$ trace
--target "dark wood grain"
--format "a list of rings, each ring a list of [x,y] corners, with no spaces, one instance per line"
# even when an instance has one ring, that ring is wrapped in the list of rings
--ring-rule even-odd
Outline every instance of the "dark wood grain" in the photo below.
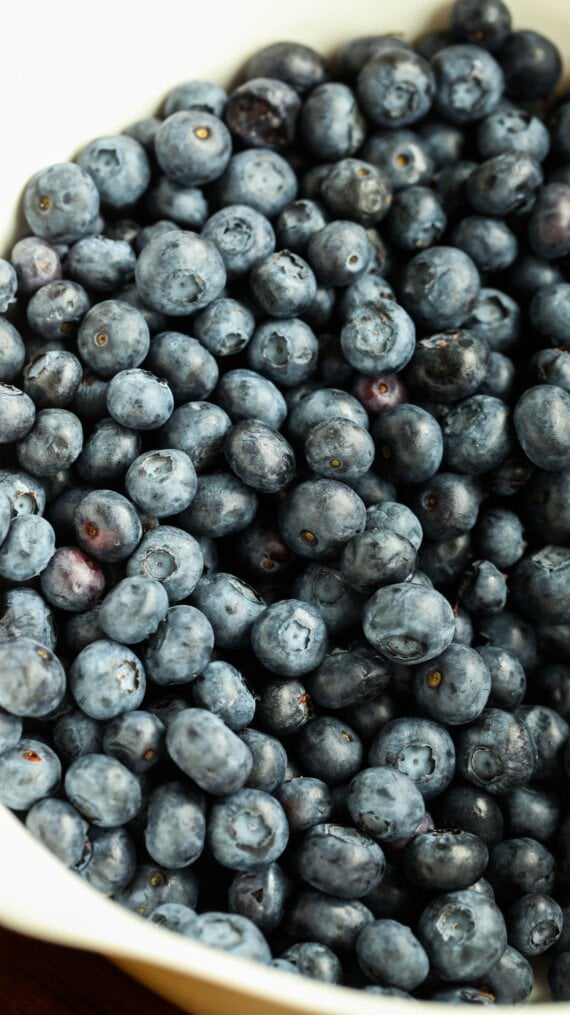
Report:
[[[112,1013],[119,1015],[181,1015],[180,1009],[163,1000],[127,976],[106,959],[96,955],[49,944],[19,935],[0,928],[0,1015],[108,1015]]]

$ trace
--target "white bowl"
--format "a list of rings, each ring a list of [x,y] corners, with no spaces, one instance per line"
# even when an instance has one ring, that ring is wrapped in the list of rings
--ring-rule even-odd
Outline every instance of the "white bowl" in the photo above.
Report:
[[[71,0],[28,0],[24,3],[6,0],[0,18],[0,63],[3,73],[3,92],[0,100],[3,148],[0,170],[0,250],[7,253],[21,224],[17,212],[24,182],[39,168],[71,158],[80,146],[94,137],[122,130],[131,121],[155,113],[168,90],[184,80],[207,77],[227,85],[246,58],[262,45],[283,39],[305,42],[328,55],[348,37],[398,30],[411,37],[445,23],[446,6],[424,0],[404,0],[394,11],[371,0],[246,0],[239,2],[196,0],[103,0],[90,6]],[[450,1010],[445,1006],[384,999],[286,974],[205,947],[151,925],[98,894],[44,850],[12,814],[0,805],[0,923],[22,933],[105,954],[146,984],[194,1015],[376,1015],[384,1004],[392,1012],[430,1015]],[[510,0],[516,28],[531,27],[553,38],[570,67],[570,10],[566,0]],[[552,1015],[551,1004],[534,1005],[534,1015]],[[547,992],[537,989],[536,1001],[546,1001]],[[568,1013],[570,1006],[562,1004],[555,1010]]]

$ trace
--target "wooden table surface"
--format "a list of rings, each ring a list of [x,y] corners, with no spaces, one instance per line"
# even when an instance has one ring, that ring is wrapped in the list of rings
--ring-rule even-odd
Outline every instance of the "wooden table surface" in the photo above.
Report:
[[[48,944],[10,932],[0,927],[0,1015],[102,1015],[181,1015],[180,1009],[147,990],[100,956]]]

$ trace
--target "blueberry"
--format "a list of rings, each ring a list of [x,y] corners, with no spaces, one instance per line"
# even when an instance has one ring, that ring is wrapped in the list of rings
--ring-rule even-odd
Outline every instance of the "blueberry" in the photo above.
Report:
[[[100,598],[105,586],[105,577],[98,563],[77,547],[62,546],[57,548],[41,575],[41,584],[42,594],[50,604],[73,613],[80,612],[90,608]]]
[[[365,122],[363,114],[351,89],[340,82],[334,81],[320,84],[312,90],[304,102],[300,113],[299,132],[307,149],[321,160],[337,160],[354,154],[365,139]]]
[[[557,471],[567,468],[569,463],[567,430],[570,425],[570,395],[561,388],[553,385],[539,385],[525,390],[514,409],[514,422],[518,438],[525,452],[534,464],[543,469]]]
[[[564,952],[554,958],[547,975],[548,984],[552,998],[556,1001],[566,1001],[570,995],[569,979],[570,961],[570,956],[568,952]]]
[[[473,529],[478,516],[480,501],[480,492],[470,477],[451,472],[438,472],[418,489],[413,500],[413,508],[427,538],[433,540],[451,539]]]
[[[0,693],[0,706],[11,715],[25,717],[38,717],[52,712],[61,703],[66,687],[65,672],[61,663],[49,647],[19,632],[0,640],[0,657],[2,661],[3,678]]]
[[[456,743],[458,775],[477,786],[497,794],[509,792],[528,783],[533,775],[537,760],[537,749],[533,738],[523,721],[506,711],[495,708],[486,708],[474,722],[458,731]]]
[[[217,182],[216,189],[221,206],[236,205],[248,205],[263,216],[271,218],[277,215],[296,197],[298,186],[297,177],[292,167],[282,156],[268,148],[261,149],[248,148],[232,156],[225,172]],[[241,250],[245,238],[242,225],[243,215],[241,208],[236,221],[235,210],[231,211],[232,233],[237,225]],[[270,240],[265,228],[264,246]],[[235,249],[235,233],[230,245]],[[273,238],[273,229],[269,235]],[[229,221],[224,217],[223,222]],[[251,227],[247,232],[251,234]]]
[[[0,317],[0,382],[4,383],[14,380],[19,374],[26,360],[26,348],[23,340],[18,330],[6,319]]]
[[[142,576],[121,579],[107,595],[101,604],[99,615],[99,623],[109,638],[128,644],[134,644],[144,640],[156,631],[168,608],[168,596],[163,586],[153,578]]]
[[[287,821],[281,806],[275,798],[261,790],[245,788],[231,793],[212,805],[208,824],[208,843],[214,858],[223,866],[236,871],[253,871],[262,868],[278,859],[286,848],[289,832]]]
[[[133,818],[138,812],[141,802],[141,790],[139,781],[128,769],[115,759],[102,754],[83,755],[72,763],[67,770],[64,781],[65,791],[70,801],[91,823],[103,828],[114,828],[124,824]]]
[[[425,831],[416,836],[405,847],[402,860],[404,872],[412,882],[426,888],[447,892],[468,888],[475,882],[486,869],[489,857],[488,849],[482,840],[471,833],[462,830],[444,831]]]
[[[116,758],[137,775],[146,772],[158,762],[164,753],[165,727],[158,717],[149,712],[135,709],[121,714],[106,724],[102,742],[104,753]]]
[[[409,51],[412,46],[404,39],[400,33],[385,33],[352,38],[342,44],[336,54],[335,62],[338,75],[341,79],[351,80],[356,78],[360,70],[369,59],[388,50],[399,48]]]
[[[259,374],[266,375],[274,382],[284,387],[288,387],[302,383],[312,376],[316,368],[319,351],[318,339],[310,327],[298,317],[288,317],[284,319],[264,321],[255,331],[247,347],[247,357],[249,366]]]
[[[198,473],[210,470],[217,462],[221,455],[224,437],[231,426],[230,417],[223,409],[207,401],[193,401],[184,404],[174,410],[170,418],[161,431],[160,438],[164,447],[186,452]]]
[[[10,259],[16,273],[18,284],[18,288],[21,293],[31,294],[47,282],[54,281],[62,277],[62,270],[61,259],[56,248],[46,241],[36,236],[27,236],[17,242],[12,249]]]
[[[252,765],[252,754],[243,742],[215,714],[203,709],[189,708],[180,712],[168,726],[166,738],[167,751],[174,763],[202,789],[215,795],[233,794],[243,786],[249,777]],[[257,793],[249,789],[248,793]]]
[[[216,391],[217,400],[234,423],[246,419],[257,419],[276,430],[280,428],[287,414],[286,402],[280,390],[272,381],[253,370],[241,368],[229,371],[221,379]],[[304,326],[299,329],[303,336],[311,330]],[[287,367],[287,355],[284,363]],[[302,346],[304,352],[306,342]]]
[[[193,695],[194,703],[197,707],[207,709],[222,719],[231,730],[238,731],[249,725],[255,714],[255,699],[240,672],[228,662],[217,660],[209,663],[193,683]]]
[[[419,406],[409,403],[389,408],[377,418],[374,427],[374,434],[378,457],[381,456],[383,473],[388,478],[401,483],[421,483],[435,475],[441,463],[443,454],[443,438],[440,425],[432,414]]]
[[[103,204],[115,209],[134,204],[144,193],[150,180],[150,166],[143,146],[133,138],[122,134],[98,138],[90,142],[78,152],[77,161],[82,170],[92,178],[96,186]]]
[[[484,974],[485,988],[489,988],[498,1003],[523,1004],[528,1000],[534,985],[533,969],[527,959],[511,945],[508,945],[498,962]]]
[[[159,166],[170,180],[188,187],[197,187],[214,181],[224,172],[232,153],[232,143],[229,131],[221,119],[203,110],[195,109],[184,109],[170,114],[161,123],[154,137],[154,149]]]
[[[85,647],[74,660],[69,673],[70,689],[77,703],[84,713],[95,719],[109,719],[126,711],[134,710],[140,706],[144,697],[146,686],[146,678],[144,669],[138,657],[124,645],[107,640],[99,640]]]
[[[136,283],[141,296],[151,307],[173,316],[185,315],[206,306],[219,296],[226,282],[226,273],[223,261],[216,247],[208,240],[204,239],[189,231],[177,231],[173,233],[167,232],[151,241],[139,255],[135,272]]]
[[[268,963],[271,955],[266,939],[253,922],[243,916],[214,911],[201,914],[191,928],[191,934],[192,938],[204,944],[247,959]]]
[[[24,195],[24,214],[31,231],[39,237],[55,244],[63,244],[72,243],[84,236],[94,232],[99,211],[99,193],[90,175],[79,166],[72,163],[61,163],[46,168],[35,174],[28,183]]]
[[[53,729],[53,742],[59,756],[66,761],[71,761],[85,754],[102,753],[103,739],[102,724],[96,720],[87,716],[81,709],[77,708],[68,711],[56,720]]]
[[[294,937],[317,942],[332,949],[353,951],[359,934],[365,926],[373,921],[372,912],[359,900],[344,900],[310,889],[299,894],[291,903],[285,923],[285,930]]]
[[[110,293],[131,281],[134,275],[136,256],[131,246],[127,241],[103,236],[90,236],[77,241],[70,249],[65,259],[64,265],[65,273],[82,284],[85,288],[104,293]]]
[[[142,529],[139,519],[132,504],[128,499],[112,490],[99,490],[87,494],[78,504],[75,510],[74,523],[76,537],[82,549],[91,553],[100,560],[107,561],[125,560],[131,555],[141,541]]]
[[[403,305],[419,327],[430,330],[453,329],[461,326],[473,310],[479,293],[480,281],[478,272],[472,260],[463,251],[447,246],[434,246],[414,256],[403,271],[400,295]]]
[[[389,209],[392,195],[391,188],[387,176],[373,164],[356,158],[344,158],[333,164],[322,183],[321,195],[327,209],[340,219],[353,220],[364,227],[373,226],[386,216]]]
[[[411,991],[426,979],[429,971],[429,962],[427,954],[417,938],[408,927],[394,920],[389,919],[376,921],[364,927],[358,937],[356,944],[356,955],[365,974],[371,979],[386,985]]]
[[[327,643],[327,635],[326,626],[318,609],[312,605],[295,600],[284,600],[270,606],[255,619],[251,632],[251,644],[256,657],[269,670],[283,676],[298,676],[314,669],[321,663],[326,651]]]
[[[146,645],[143,656],[149,679],[158,685],[185,684],[195,679],[208,663],[214,646],[214,632],[208,619],[200,610],[188,605],[176,605],[169,608],[152,636]]]
[[[553,890],[556,871],[556,863],[553,854],[539,842],[530,837],[503,839],[492,851],[486,876],[492,884],[498,898],[514,900],[517,896],[538,893],[547,894]]]
[[[33,428],[36,417],[36,410],[32,400],[22,389],[10,384],[0,382],[0,445],[23,439]]]
[[[369,765],[393,768],[409,777],[415,783],[425,800],[435,797],[445,790],[453,778],[455,763],[455,752],[453,741],[444,727],[428,719],[411,717],[394,719],[383,726],[374,738],[368,754]]]
[[[274,678],[266,681],[259,693],[256,712],[256,718],[263,727],[280,736],[295,733],[305,725],[312,714],[309,695],[301,682],[292,678],[287,680]]]
[[[61,780],[62,768],[58,757],[50,747],[42,742],[29,738],[23,738],[0,756],[0,803],[17,811],[25,811],[32,807],[43,798],[53,795],[57,790]]]
[[[255,330],[255,319],[249,308],[242,302],[222,296],[196,315],[194,323],[194,333],[201,344],[215,357],[223,357],[236,354],[246,347]],[[207,397],[208,391],[200,395],[188,395],[188,397]],[[168,362],[172,362],[172,351],[169,349],[167,356]],[[206,359],[201,372],[206,374]],[[154,340],[153,349],[157,346]],[[194,377],[192,383],[197,384]],[[187,342],[191,341],[184,336]],[[173,391],[177,395],[174,386]]]
[[[83,858],[85,846],[86,823],[77,811],[65,801],[47,797],[33,805],[26,816],[26,829],[64,863],[72,868],[80,864]]]
[[[346,320],[341,331],[341,346],[345,357],[354,368],[364,373],[371,374],[399,371],[407,364],[413,354],[415,342],[415,330],[414,323],[409,315],[399,304],[392,300],[379,300],[354,310]]]
[[[168,219],[181,228],[199,231],[207,220],[208,214],[208,206],[202,189],[178,183],[164,175],[159,177],[155,185],[149,189],[147,196],[147,205],[152,216],[157,219]]]
[[[54,407],[63,407],[69,404],[74,397],[83,375],[83,371],[80,361],[71,353],[64,350],[49,350],[44,353],[40,353],[27,363],[24,372],[24,389],[27,394],[34,402],[37,408]]]
[[[506,920],[510,944],[525,956],[530,957],[546,952],[557,940],[562,930],[563,922],[562,910],[556,901],[549,896],[541,893],[526,894],[514,903],[506,913]]]
[[[81,324],[78,335],[78,347],[82,360],[98,374],[106,378],[110,378],[120,371],[138,366],[145,358],[149,350],[150,340],[148,325],[140,312],[135,308],[120,300],[112,299],[97,304],[88,311]]]
[[[451,28],[456,37],[467,42],[474,43],[492,52],[500,48],[509,34],[511,26],[511,15],[506,5],[500,0],[456,0],[452,7],[451,20]]]
[[[201,578],[195,586],[192,596],[192,601],[204,614],[210,622],[214,631],[216,644],[224,648],[234,648],[248,641],[254,620],[265,610],[265,604],[259,595],[243,580],[231,574],[220,572],[215,572]]]
[[[141,575],[155,579],[162,583],[169,597],[169,601],[175,603],[188,597],[198,582],[203,569],[203,558],[199,545],[194,537],[181,529],[171,526],[162,525],[145,533],[127,562],[127,576]]]
[[[512,446],[510,415],[506,403],[500,399],[487,395],[475,395],[455,404],[443,421],[442,426],[444,441],[444,460],[450,468],[469,475],[477,475],[496,467],[507,457]]]
[[[447,219],[442,202],[436,193],[424,186],[410,186],[396,194],[391,206],[387,224],[390,237],[395,246],[406,251],[414,252],[436,244],[444,232],[447,224]],[[456,246],[462,246],[455,238],[454,242]]]
[[[267,425],[255,420],[244,420],[232,427],[225,439],[224,450],[226,458],[233,471],[248,485],[261,492],[275,492],[284,488],[291,482],[295,471],[295,458],[291,448],[281,434],[274,431]]]
[[[123,477],[128,468],[141,452],[141,436],[133,430],[123,427],[110,417],[106,417],[95,424],[77,460],[76,467],[80,475],[85,481],[93,483],[116,480]]]
[[[237,532],[249,525],[257,511],[258,501],[255,493],[232,472],[219,472],[199,476],[195,495],[190,506],[180,517],[182,524],[194,535],[209,536],[215,538]]]
[[[332,798],[330,789],[322,780],[312,777],[300,776],[284,782],[276,789],[275,794],[285,812],[291,830],[297,832],[306,830],[329,820],[332,812]]]
[[[562,67],[560,54],[555,44],[537,32],[525,30],[512,32],[506,39],[498,55],[505,78],[506,93],[517,99],[532,99],[545,97],[554,87],[560,76]]]
[[[288,758],[284,746],[276,738],[251,727],[247,727],[239,733],[240,738],[246,745],[251,753],[253,761],[252,769],[246,784],[248,788],[258,789],[271,794],[283,783],[288,765]]]
[[[23,515],[13,519],[7,536],[0,547],[0,576],[15,582],[26,581],[41,573],[47,565],[55,550],[55,533],[49,522],[41,516]]]
[[[429,110],[435,94],[435,81],[433,72],[428,62],[414,52],[398,46],[373,55],[363,66],[358,76],[357,93],[365,113],[375,124],[384,127],[404,127],[421,120]]]
[[[290,963],[293,970],[306,977],[326,983],[342,983],[342,967],[338,958],[332,950],[322,943],[313,941],[304,941],[291,946],[286,950],[278,961]]]
[[[186,788],[181,782],[166,782],[154,789],[149,798],[145,822],[144,837],[146,849],[152,860],[171,869],[176,869],[193,864],[203,851],[206,830],[205,809],[205,801],[202,795]]]
[[[388,179],[395,193],[411,185],[429,184],[434,168],[434,162],[427,145],[416,132],[400,128],[383,131],[370,135],[362,147],[362,155],[364,159],[381,169]]]
[[[145,917],[158,906],[168,903],[175,903],[194,908],[198,897],[198,884],[195,872],[187,870],[174,871],[144,862],[138,865],[135,875],[124,890],[117,894],[117,901],[128,909]]]
[[[327,64],[320,54],[310,47],[296,42],[276,42],[260,49],[250,58],[245,67],[245,80],[260,77],[276,78],[285,82],[302,94],[312,90],[328,77]]]
[[[227,203],[224,207],[209,217],[202,230],[202,235],[218,249],[223,260],[229,281],[238,278],[248,273],[258,259],[271,253],[275,248],[275,232],[266,214],[272,214],[271,206],[258,210],[247,203]],[[279,163],[275,168],[276,178],[273,182],[277,191],[279,184],[278,170],[284,173],[284,168]],[[239,193],[239,184],[237,178],[235,183],[236,197]],[[257,153],[251,153],[250,160],[256,159]],[[295,195],[293,187],[291,198]],[[266,197],[271,201],[269,192]],[[290,202],[286,201],[285,206]]]
[[[521,108],[508,106],[497,110],[480,123],[477,134],[477,144],[479,152],[483,159],[488,159],[507,151],[525,153],[543,161],[548,154],[551,142],[549,132],[542,120]]]
[[[456,124],[465,124],[479,120],[493,112],[502,97],[504,82],[501,67],[489,53],[479,45],[461,43],[445,46],[434,55],[431,62],[435,76],[435,108],[444,118]]]
[[[390,844],[404,840],[413,834],[425,816],[424,800],[419,790],[407,775],[391,768],[377,766],[361,770],[351,781],[348,793],[347,804],[350,815],[355,824],[364,832],[383,843]]]
[[[437,591],[416,585],[397,583],[376,591],[366,605],[363,615],[363,631],[368,640],[388,661],[415,664],[432,659],[443,651],[451,643],[454,633],[453,612],[448,602]]]
[[[334,556],[356,533],[364,530],[366,516],[364,504],[354,492],[343,484],[330,479],[317,479],[300,483],[285,499],[279,513],[280,530],[288,546],[302,557],[317,560]]]
[[[327,419],[337,419],[341,418],[349,420],[361,427],[368,429],[368,417],[366,411],[356,399],[345,391],[337,388],[319,388],[302,395],[297,403],[292,405],[287,421],[288,431],[293,440],[304,441],[311,427]]]
[[[505,922],[499,909],[492,901],[477,893],[466,889],[442,895],[428,905],[421,915],[418,926],[418,936],[430,959],[432,970],[444,980],[469,981],[475,978],[482,977],[491,966],[500,959],[507,945],[507,936]]]
[[[342,708],[361,702],[366,702],[380,694],[386,687],[390,679],[391,673],[384,660],[378,655],[363,645],[354,645],[349,650],[337,648],[323,658],[323,662],[307,680],[307,687],[312,698],[325,708],[332,709]]]
[[[192,937],[197,917],[195,911],[189,906],[180,903],[170,902],[158,906],[148,914],[145,914],[150,923],[181,934],[187,937]]]
[[[525,672],[516,656],[504,648],[485,645],[476,650],[489,670],[491,681],[491,691],[489,697],[489,705],[509,711],[514,710],[522,701],[525,695],[527,684]]]
[[[332,824],[315,824],[306,832],[295,852],[295,866],[302,879],[315,888],[340,898],[352,899],[364,897],[380,883],[386,863],[381,847],[371,839],[356,830]]]
[[[250,920],[264,933],[275,929],[282,921],[287,900],[291,890],[291,883],[277,863],[271,863],[257,871],[238,872],[231,882],[228,892],[228,904],[230,911],[238,914]]]
[[[459,828],[474,835],[491,849],[502,840],[504,829],[503,813],[496,799],[486,791],[468,783],[454,782],[431,804],[439,828],[450,829]]]

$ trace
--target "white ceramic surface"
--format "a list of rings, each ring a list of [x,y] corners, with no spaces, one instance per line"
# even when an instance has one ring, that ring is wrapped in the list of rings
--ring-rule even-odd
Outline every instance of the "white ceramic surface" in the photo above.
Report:
[[[120,130],[131,121],[155,112],[168,89],[182,81],[206,76],[227,85],[243,61],[259,46],[281,39],[301,40],[329,54],[346,38],[375,32],[400,30],[411,36],[443,22],[445,7],[425,0],[403,0],[399,5],[382,6],[375,0],[209,0],[100,0],[92,5],[69,0],[4,0],[0,8],[0,39],[2,155],[0,161],[0,251],[8,252],[17,228],[16,210],[25,180],[40,167],[71,158],[79,146],[94,137]],[[195,1015],[310,1015],[373,1015],[380,1010],[375,997],[290,976],[201,946],[154,927],[98,895],[45,852],[10,813],[0,806],[0,922],[21,932],[110,955],[144,981]],[[570,68],[570,11],[567,0],[511,0],[516,27],[533,27],[555,38]],[[447,1007],[419,1005],[391,999],[380,1002],[393,1013],[448,1011]],[[536,1005],[535,1015],[550,1015],[551,1005]],[[558,1005],[557,1011],[568,1012],[570,1005]]]

